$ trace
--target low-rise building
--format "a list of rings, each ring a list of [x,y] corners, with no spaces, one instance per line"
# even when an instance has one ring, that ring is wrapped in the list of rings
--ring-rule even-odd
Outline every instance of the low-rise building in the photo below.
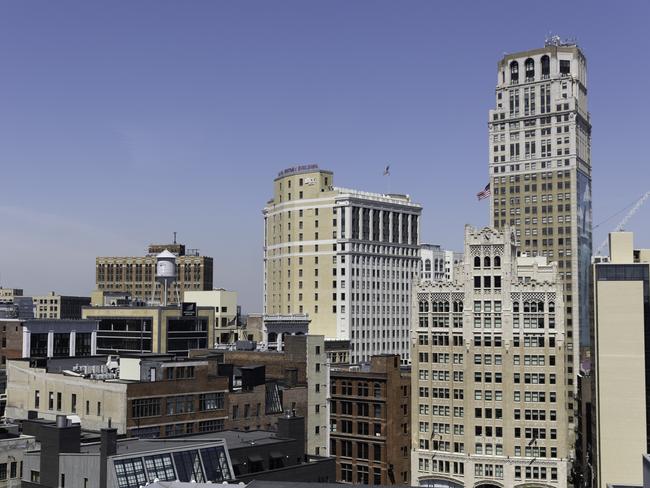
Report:
[[[329,386],[329,374],[323,336],[311,335],[285,336],[283,351],[223,351],[223,363],[240,367],[264,364],[267,381],[276,380],[282,385],[283,408],[293,411],[306,418],[306,453],[316,455],[327,455],[329,448],[329,440],[327,402],[327,394]],[[306,390],[306,404],[302,400],[301,388]]]
[[[97,320],[99,324],[97,336],[97,350],[99,354],[162,353],[171,353],[177,355],[186,355],[192,350],[204,350],[212,347],[214,343],[215,317],[213,307],[196,307],[196,316],[186,316],[178,306],[130,306],[102,306],[84,307],[82,311],[83,318]]]
[[[0,287],[0,304],[9,303],[14,303],[14,298],[19,296],[23,296],[23,289],[11,288],[6,288]]]
[[[336,458],[337,480],[342,482],[379,485],[408,484],[410,479],[410,371],[401,369],[399,355],[380,355],[371,357],[371,363],[346,367],[332,367],[330,381],[330,455]]]
[[[231,344],[241,339],[247,339],[242,333],[242,324],[240,318],[240,308],[238,305],[238,296],[237,292],[226,290],[222,288],[213,290],[188,290],[183,292],[183,301],[196,303],[197,306],[206,307],[213,307],[215,312],[215,344]]]
[[[204,434],[172,439],[119,439],[115,428],[102,429],[100,442],[81,443],[80,427],[63,417],[54,425],[42,424],[36,436],[41,445],[40,449],[25,452],[22,484],[28,488],[138,488],[153,483],[177,481],[194,484],[217,483],[244,483],[254,480],[326,482],[334,479],[334,459],[307,455],[304,450],[304,423],[302,418],[289,416],[279,419],[277,432],[255,431],[226,431],[215,434]]]
[[[25,453],[30,450],[35,448],[36,444],[36,439],[32,436],[20,434],[18,425],[6,424],[0,427],[0,488],[11,488],[19,485],[23,470],[23,458]]]
[[[82,307],[90,305],[90,297],[69,296],[57,294],[53,291],[48,294],[43,296],[32,296],[34,311],[34,318],[45,319],[82,319],[81,312]]]

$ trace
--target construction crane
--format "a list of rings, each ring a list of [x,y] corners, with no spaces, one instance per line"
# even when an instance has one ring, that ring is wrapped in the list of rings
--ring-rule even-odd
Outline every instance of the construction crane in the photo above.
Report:
[[[638,200],[627,214],[616,227],[612,232],[618,232],[622,231],[627,223],[641,207],[648,198],[650,198],[650,191],[648,191]],[[594,254],[596,256],[600,255],[603,250],[608,244],[608,237],[603,242],[598,248]]]

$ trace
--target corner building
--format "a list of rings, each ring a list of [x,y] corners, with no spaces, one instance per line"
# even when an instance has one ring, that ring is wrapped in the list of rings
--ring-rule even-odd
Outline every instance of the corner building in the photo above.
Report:
[[[514,230],[521,251],[531,256],[543,256],[558,263],[559,278],[564,288],[566,344],[566,369],[567,407],[572,413],[575,408],[574,397],[577,386],[575,379],[579,371],[579,347],[589,345],[589,276],[592,242],[591,197],[591,165],[590,158],[591,126],[587,103],[587,73],[586,58],[577,45],[550,38],[543,48],[505,55],[498,64],[496,95],[496,108],[489,113],[489,138],[491,191],[491,225],[498,230],[508,226]],[[574,424],[574,414],[570,413],[569,421]]]
[[[324,335],[327,339],[350,340],[350,362],[368,362],[371,356],[381,354],[399,354],[404,365],[410,361],[410,318],[411,284],[419,273],[419,222],[421,206],[412,202],[408,195],[371,193],[333,186],[333,173],[313,165],[305,165],[283,170],[274,181],[274,195],[263,210],[265,239],[264,258],[264,313],[269,316],[283,314],[308,314],[311,320],[309,333]]]
[[[569,449],[569,429],[565,403],[564,349],[565,345],[562,289],[557,280],[557,267],[542,257],[518,257],[513,235],[509,229],[502,232],[489,228],[479,230],[468,226],[465,230],[465,259],[454,282],[421,281],[414,293],[414,324],[412,364],[412,485],[457,488],[507,486],[566,487]]]

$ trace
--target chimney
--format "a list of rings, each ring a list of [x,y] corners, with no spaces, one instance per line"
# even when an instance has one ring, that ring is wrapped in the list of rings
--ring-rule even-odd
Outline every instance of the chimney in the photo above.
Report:
[[[80,453],[80,441],[81,433],[79,424],[72,425],[65,415],[57,415],[56,423],[54,425],[50,424],[40,424],[37,429],[38,431],[35,436],[41,445],[40,457],[41,463],[41,485],[54,488],[60,486],[60,481],[59,458],[62,453]]]
[[[277,425],[277,437],[296,439],[296,444],[300,450],[299,454],[301,458],[304,458],[306,450],[305,423],[306,419],[304,417],[296,416],[295,413],[288,413],[278,418]]]
[[[100,452],[100,471],[99,488],[107,488],[107,480],[108,458],[116,454],[117,452],[117,429],[111,428],[111,422],[109,418],[109,427],[101,429]]]

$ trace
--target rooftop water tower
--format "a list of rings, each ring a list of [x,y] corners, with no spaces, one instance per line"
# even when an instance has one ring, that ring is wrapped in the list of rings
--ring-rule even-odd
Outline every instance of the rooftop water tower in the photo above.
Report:
[[[177,280],[176,265],[176,256],[172,253],[165,249],[165,250],[156,256],[157,263],[156,264],[156,281],[163,286],[162,295],[163,297],[161,301],[163,306],[167,306],[168,290],[169,285],[173,284]]]

